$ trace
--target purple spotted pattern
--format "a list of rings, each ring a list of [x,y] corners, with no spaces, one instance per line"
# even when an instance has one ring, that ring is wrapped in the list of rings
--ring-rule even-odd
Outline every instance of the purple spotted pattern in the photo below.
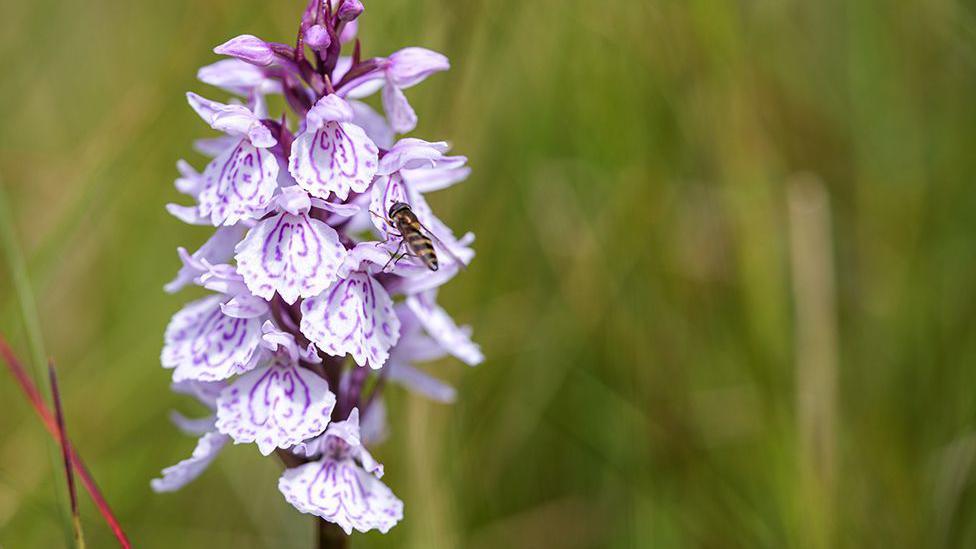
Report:
[[[188,92],[187,102],[213,133],[195,142],[194,148],[213,159],[200,171],[185,160],[178,162],[177,189],[189,203],[166,205],[167,210],[183,222],[212,227],[214,232],[201,246],[178,250],[182,266],[165,290],[173,293],[194,285],[209,293],[175,312],[165,332],[161,364],[172,371],[173,391],[195,397],[210,411],[204,417],[171,416],[178,429],[197,438],[191,456],[167,468],[150,484],[156,492],[175,491],[201,475],[227,444],[254,444],[262,455],[277,454],[287,466],[277,483],[280,494],[299,511],[335,524],[347,534],[376,530],[386,533],[403,518],[404,504],[382,480],[383,467],[365,447],[381,444],[388,432],[385,394],[393,384],[445,403],[458,397],[454,388],[425,372],[422,363],[453,358],[474,366],[484,359],[469,327],[456,323],[436,301],[437,289],[454,278],[474,258],[471,233],[458,237],[435,215],[424,196],[462,182],[470,171],[463,156],[448,156],[448,143],[396,135],[414,130],[417,116],[407,99],[409,89],[450,66],[446,56],[411,46],[382,57],[363,58],[357,19],[366,12],[361,0],[310,0],[300,18],[294,45],[266,41],[248,33],[224,41],[213,51],[223,57],[200,69],[199,80],[226,94],[222,102]],[[433,273],[418,258],[402,254],[402,237],[387,218],[390,207],[399,202],[409,205],[434,243],[441,268]],[[383,109],[379,113],[360,99],[376,94]],[[268,105],[280,105],[292,112],[269,111]]]

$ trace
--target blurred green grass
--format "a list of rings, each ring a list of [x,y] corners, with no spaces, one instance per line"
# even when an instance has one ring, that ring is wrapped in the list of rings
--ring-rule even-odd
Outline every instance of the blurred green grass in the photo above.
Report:
[[[974,320],[976,316],[976,185],[976,5],[949,0],[749,1],[369,0],[361,32],[367,56],[417,44],[446,52],[455,68],[408,92],[421,120],[416,136],[451,140],[475,169],[469,182],[431,198],[442,217],[457,229],[476,231],[478,260],[444,291],[442,300],[461,322],[472,324],[489,360],[476,370],[446,360],[434,370],[459,384],[459,403],[447,408],[392,390],[389,403],[393,437],[375,452],[387,464],[387,481],[406,503],[406,519],[388,535],[356,536],[354,547],[971,547],[976,545]],[[189,140],[206,132],[184,101],[184,90],[219,96],[194,80],[196,68],[215,59],[209,48],[240,32],[288,42],[300,1],[122,2],[118,0],[1,1],[0,176],[37,298],[47,352],[59,360],[70,432],[138,547],[309,547],[313,526],[284,502],[275,489],[278,465],[247,448],[231,448],[199,481],[173,496],[150,494],[147,481],[193,448],[166,420],[168,410],[189,405],[167,391],[168,375],[158,364],[163,328],[187,296],[167,296],[160,288],[176,268],[175,246],[200,244],[207,231],[182,225],[165,214],[177,157],[192,156]],[[42,428],[8,377],[0,376],[0,545],[7,548],[61,546],[63,522]],[[0,327],[27,359],[30,351],[7,269],[0,276]],[[791,215],[798,177],[827,192],[828,218]],[[82,501],[90,546],[111,546],[110,534],[86,499]],[[838,346],[803,347],[803,334],[832,334]],[[830,262],[802,246],[821,236]],[[797,384],[806,363],[818,385]]]

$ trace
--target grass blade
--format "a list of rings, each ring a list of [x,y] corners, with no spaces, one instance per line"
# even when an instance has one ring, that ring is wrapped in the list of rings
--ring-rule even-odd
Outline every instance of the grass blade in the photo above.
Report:
[[[77,549],[85,549],[86,546],[82,529],[79,512],[73,469],[71,465],[71,459],[62,403],[53,360],[49,360],[48,367],[51,393],[55,408],[55,413],[59,436],[59,443],[61,447],[69,496],[75,542]]]
[[[62,440],[62,433],[55,417],[44,401],[39,390],[11,349],[4,338],[0,334],[0,354],[31,404],[40,417],[49,433],[57,440]],[[63,435],[64,447],[73,468],[98,509],[112,530],[121,547],[125,549],[130,549],[131,545],[124,533],[119,522],[112,512],[107,502],[80,457],[74,449],[66,435]]]

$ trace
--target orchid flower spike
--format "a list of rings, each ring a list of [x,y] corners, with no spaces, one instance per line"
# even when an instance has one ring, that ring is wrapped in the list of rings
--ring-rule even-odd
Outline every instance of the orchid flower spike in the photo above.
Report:
[[[170,294],[195,285],[206,293],[177,310],[166,329],[160,363],[172,372],[172,390],[195,398],[207,412],[196,418],[173,413],[175,426],[197,440],[190,456],[167,468],[150,485],[157,492],[175,491],[200,476],[227,445],[254,445],[261,456],[279,455],[287,467],[276,483],[282,497],[297,509],[346,532],[388,531],[403,519],[404,504],[390,489],[403,480],[382,483],[383,468],[368,450],[386,437],[386,380],[440,402],[454,402],[458,392],[425,372],[421,363],[452,357],[473,367],[485,359],[468,326],[458,325],[436,301],[437,291],[474,259],[471,233],[455,233],[433,212],[424,195],[464,181],[470,171],[464,156],[450,156],[447,142],[395,137],[414,129],[418,120],[403,91],[450,66],[445,56],[423,48],[405,48],[385,57],[361,59],[359,40],[347,53],[365,9],[360,0],[310,0],[301,17],[294,47],[242,34],[213,49],[225,58],[200,68],[198,79],[233,97],[222,103],[188,92],[190,106],[215,133],[193,145],[211,159],[201,170],[181,160],[175,185],[186,203],[166,205],[169,212],[185,223],[212,227],[212,235],[194,251],[178,248],[179,270],[165,288]],[[432,242],[425,250],[440,257],[437,271],[408,252],[418,240]],[[292,113],[270,112],[265,97],[278,93]],[[382,113],[357,100],[382,90]],[[391,210],[416,217],[416,227],[391,220]]]

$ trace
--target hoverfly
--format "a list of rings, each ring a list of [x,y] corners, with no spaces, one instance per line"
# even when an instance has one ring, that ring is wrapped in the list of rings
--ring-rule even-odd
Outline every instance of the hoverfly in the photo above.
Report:
[[[419,258],[424,265],[432,271],[438,271],[439,263],[433,244],[435,240],[441,247],[457,264],[463,268],[464,264],[452,254],[448,248],[428,229],[421,223],[408,203],[396,202],[389,208],[388,217],[383,220],[399,232],[400,242],[390,261],[394,263],[405,255],[411,255]],[[407,251],[400,255],[400,251],[406,245]]]

